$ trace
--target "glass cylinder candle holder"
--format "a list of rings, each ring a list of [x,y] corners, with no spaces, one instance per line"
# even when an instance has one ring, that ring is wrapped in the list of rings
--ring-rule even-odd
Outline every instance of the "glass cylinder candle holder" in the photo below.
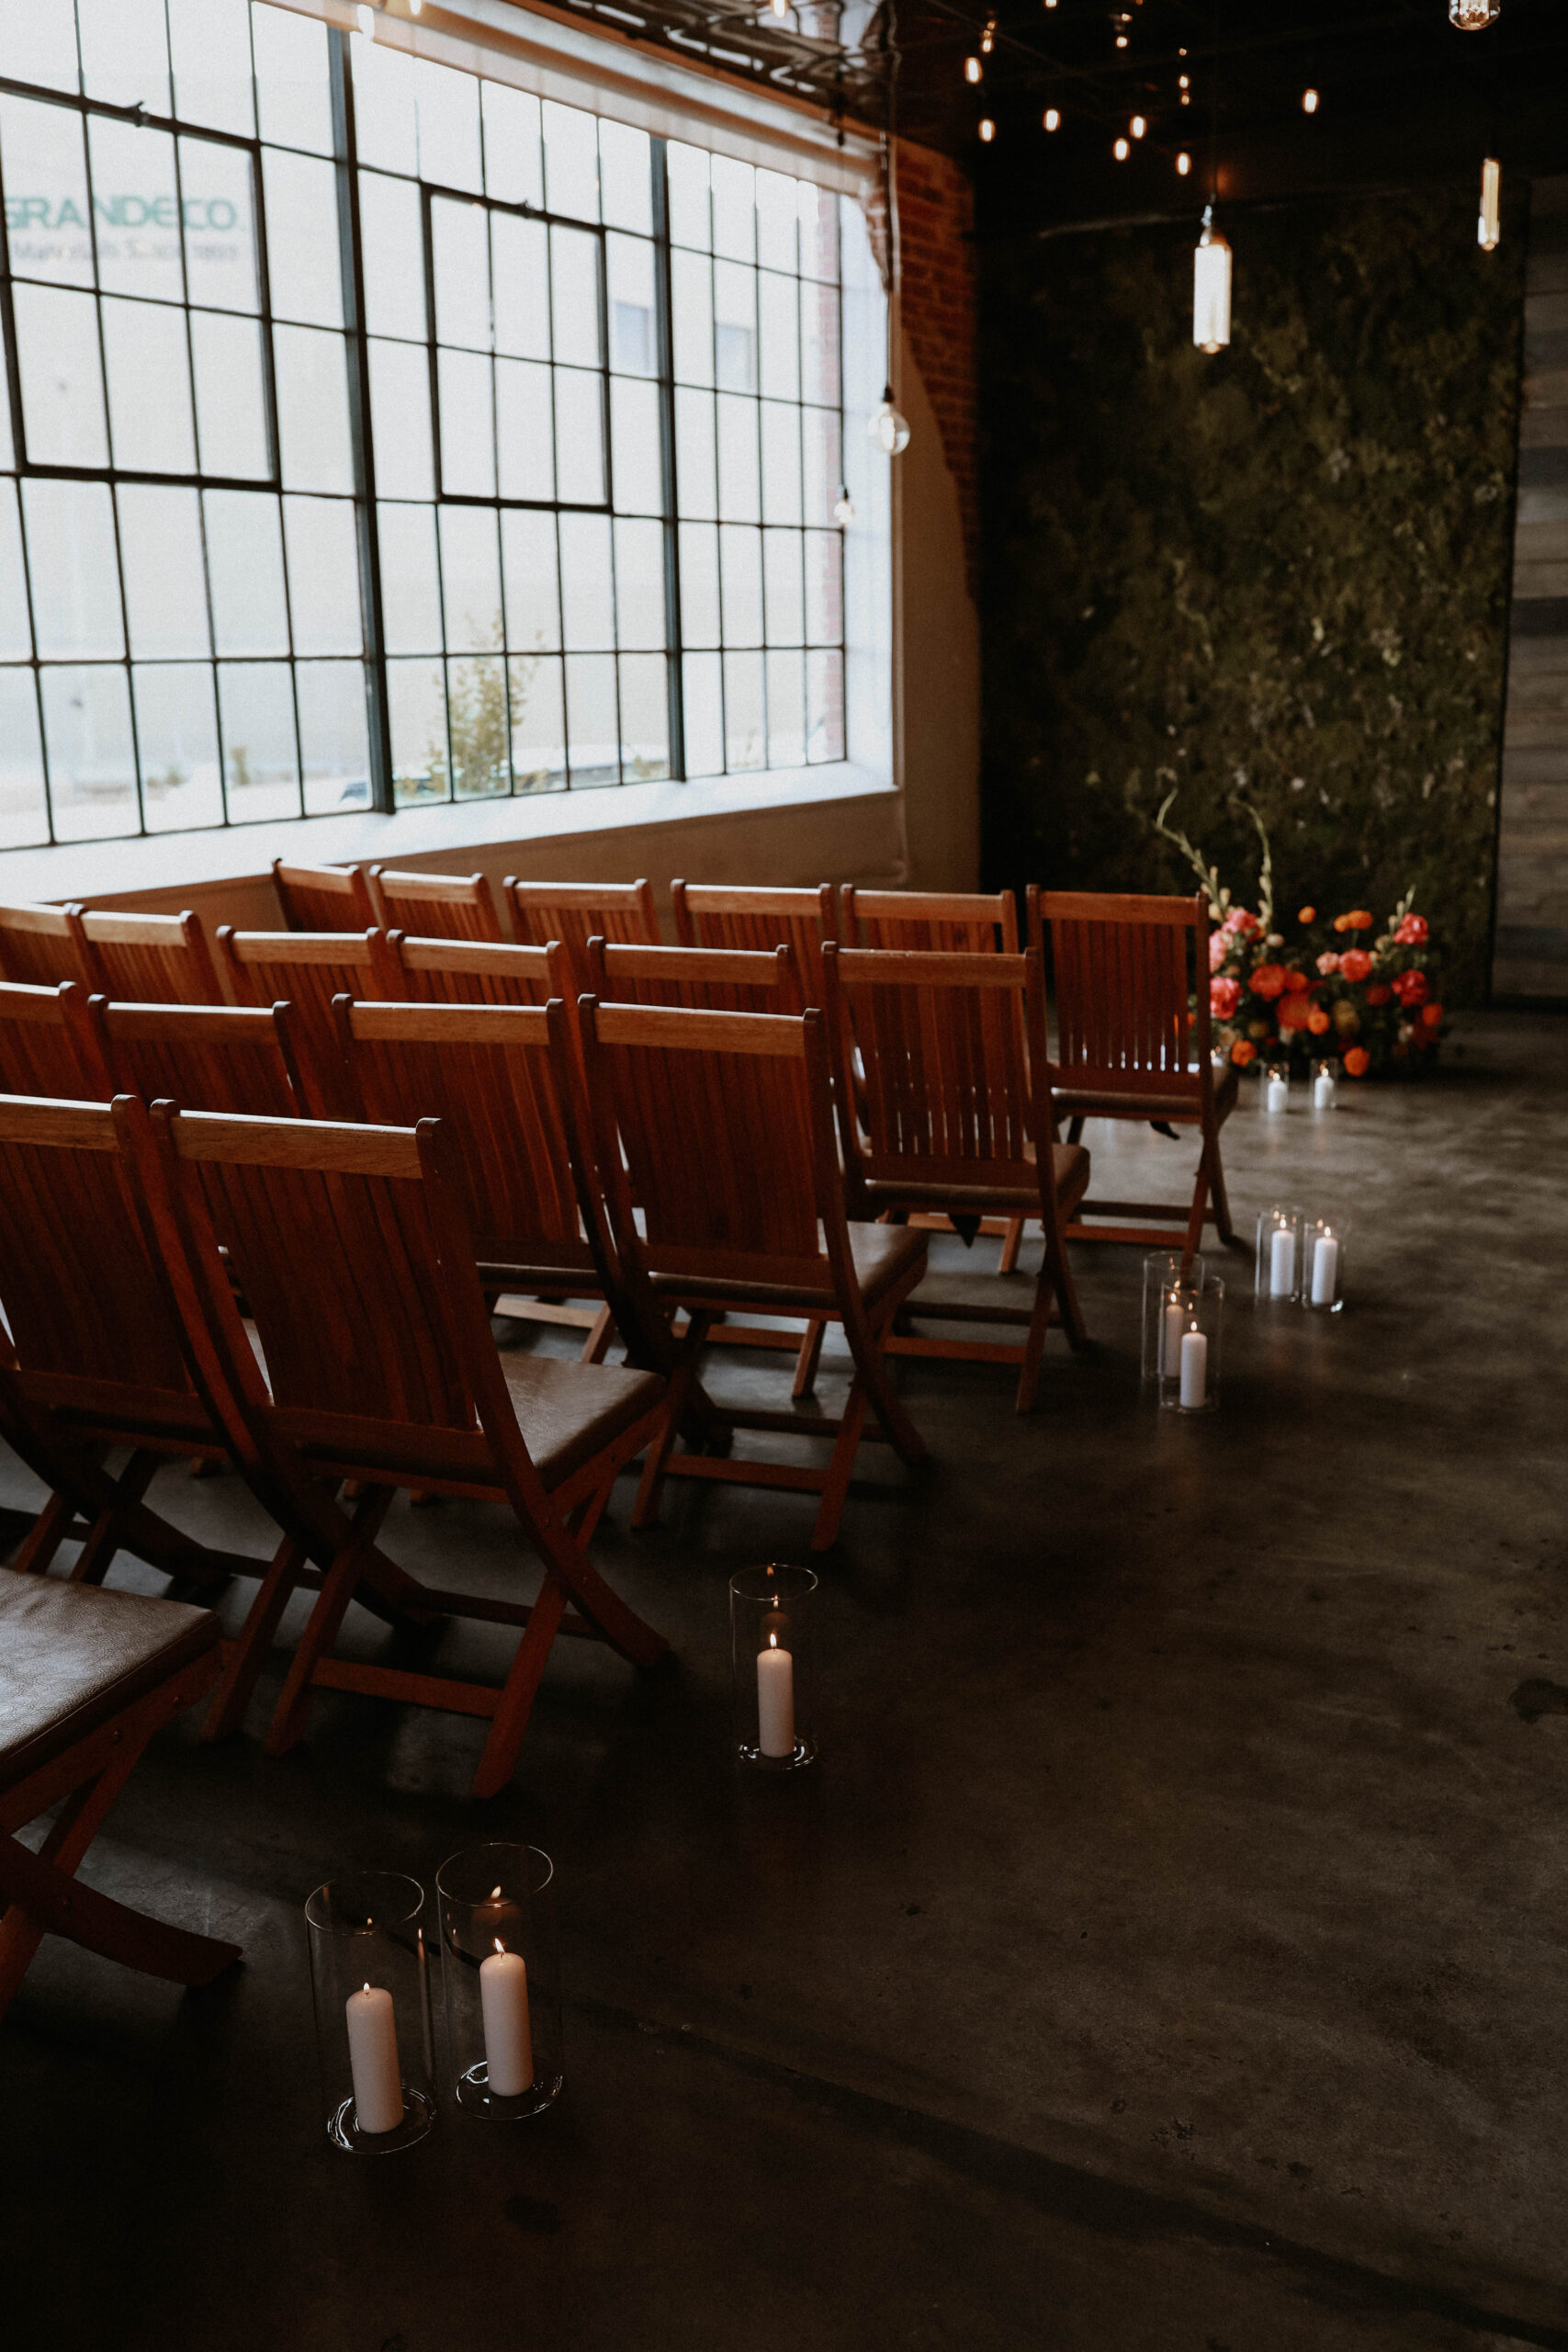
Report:
[[[1340,1066],[1337,1057],[1324,1057],[1314,1064],[1311,1083],[1311,1104],[1314,1113],[1331,1111],[1337,1107],[1338,1080]]]
[[[563,2028],[553,1863],[542,1851],[525,1844],[496,1842],[468,1849],[445,1861],[436,1876],[447,2053],[459,2107],[494,2120],[520,2120],[541,2113],[554,2103],[563,2086]]]
[[[1277,1204],[1261,1213],[1258,1220],[1255,1283],[1255,1295],[1259,1302],[1275,1304],[1292,1303],[1299,1298],[1302,1275],[1302,1213],[1297,1208]]]
[[[1173,1369],[1179,1369],[1179,1323],[1171,1321],[1171,1306],[1162,1294],[1183,1283],[1200,1290],[1205,1285],[1205,1262],[1201,1254],[1194,1253],[1184,1273],[1182,1251],[1176,1250],[1150,1251],[1144,1260],[1141,1381],[1145,1387],[1157,1384],[1166,1354],[1171,1354]]]
[[[1224,1295],[1224,1281],[1211,1276],[1201,1289],[1177,1282],[1162,1295],[1162,1320],[1174,1310],[1180,1322],[1173,1369],[1167,1369],[1168,1357],[1162,1350],[1158,1393],[1160,1407],[1186,1413],[1206,1412],[1216,1408],[1219,1393]]]
[[[772,1772],[785,1772],[809,1765],[818,1754],[810,1725],[810,1609],[818,1581],[813,1571],[797,1566],[776,1564],[737,1572],[729,1583],[734,1734],[738,1755],[746,1765]]]
[[[318,2058],[327,2134],[333,2145],[355,2155],[390,2153],[414,2144],[428,2133],[435,2119],[434,2030],[431,1977],[434,1961],[424,1925],[424,1891],[417,1881],[399,1873],[374,1871],[340,1875],[314,1890],[306,1905]]]
[[[1260,1073],[1260,1106],[1266,1114],[1280,1115],[1288,1111],[1290,1093],[1290,1066],[1285,1060],[1264,1064]]]
[[[1301,1303],[1314,1312],[1337,1313],[1343,1309],[1346,1270],[1346,1249],[1349,1227],[1341,1219],[1316,1219],[1304,1226]]]

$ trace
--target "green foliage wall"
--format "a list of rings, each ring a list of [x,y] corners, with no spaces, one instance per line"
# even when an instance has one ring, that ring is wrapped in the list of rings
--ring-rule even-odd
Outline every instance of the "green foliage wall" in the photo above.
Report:
[[[1448,954],[1450,1002],[1484,994],[1509,572],[1524,220],[1505,217],[1503,244],[1488,256],[1475,243],[1475,190],[1454,190],[1238,212],[1224,223],[1234,247],[1233,344],[1210,358],[1190,344],[1193,229],[1142,228],[990,244],[982,254],[981,348],[986,860],[991,884],[1192,889],[1191,875],[1146,822],[1173,785],[1181,787],[1174,816],[1245,897],[1258,873],[1257,840],[1226,799],[1241,786],[1270,826],[1280,906],[1369,907],[1381,920],[1410,884]]]

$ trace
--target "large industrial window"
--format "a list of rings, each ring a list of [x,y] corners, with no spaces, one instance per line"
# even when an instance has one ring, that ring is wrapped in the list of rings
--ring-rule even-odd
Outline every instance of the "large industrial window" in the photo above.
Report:
[[[841,539],[831,517],[842,465],[838,201],[808,183],[705,153],[351,37],[254,0],[0,0],[0,176],[6,235],[0,298],[8,398],[0,411],[0,847],[841,759],[844,743]]]

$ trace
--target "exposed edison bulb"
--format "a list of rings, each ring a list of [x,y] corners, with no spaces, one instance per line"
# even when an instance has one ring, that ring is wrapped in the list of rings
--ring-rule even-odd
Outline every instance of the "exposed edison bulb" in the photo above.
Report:
[[[989,117],[981,120],[978,126],[978,135],[982,142],[990,143],[994,139],[996,131],[995,122]]]
[[[1058,109],[1053,107],[1045,109],[1043,119],[1044,130],[1048,132],[1054,132],[1060,128],[1061,117]]]
[[[1184,73],[1179,78],[1179,88],[1184,91],[1190,89],[1190,76]]]
[[[1126,160],[1130,152],[1129,141],[1123,137],[1120,137],[1114,141],[1113,152],[1116,160],[1121,161]]]
[[[994,15],[987,17],[983,32],[980,46],[983,54],[990,54],[993,51],[996,28],[996,18]]]
[[[1116,37],[1115,45],[1118,50],[1125,50],[1129,45],[1127,34],[1120,33]]]
[[[1185,177],[1190,175],[1191,168],[1191,155],[1184,151],[1178,153],[1176,161],[1176,168],[1179,175]]]
[[[1193,338],[1196,346],[1213,356],[1230,343],[1232,250],[1223,234],[1213,224],[1213,204],[1205,207],[1201,235],[1195,251]]]
[[[846,484],[839,485],[839,494],[832,510],[832,520],[840,529],[847,528],[855,519],[855,510]]]
[[[1467,31],[1484,29],[1497,21],[1501,12],[1501,0],[1450,0],[1449,10],[1450,21],[1457,28]]]
[[[983,76],[983,66],[980,58],[976,55],[966,56],[964,62],[964,72],[966,82],[972,85],[979,84]]]
[[[886,456],[892,458],[900,454],[908,447],[910,437],[910,425],[894,405],[891,385],[886,388],[883,401],[869,421],[868,436]]]
[[[1131,137],[1134,140],[1141,140],[1145,134],[1147,126],[1145,119],[1140,115],[1135,115],[1131,119],[1130,127]]]
[[[1303,91],[1302,98],[1303,111],[1309,115],[1315,114],[1319,107],[1320,95],[1315,88],[1309,87]]]
[[[770,0],[771,12],[777,17],[782,18],[788,15],[790,0]]]
[[[1489,157],[1483,164],[1480,212],[1478,222],[1478,242],[1482,249],[1488,252],[1495,250],[1500,240],[1499,207],[1500,190],[1500,162]]]

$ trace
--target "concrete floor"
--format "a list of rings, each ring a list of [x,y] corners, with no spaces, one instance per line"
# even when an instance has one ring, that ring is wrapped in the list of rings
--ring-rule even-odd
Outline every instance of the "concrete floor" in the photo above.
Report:
[[[95,1881],[244,1942],[247,1966],[219,1989],[188,1997],[49,1941],[0,2033],[0,2299],[8,2343],[170,2352],[475,2352],[521,2343],[550,2352],[852,2352],[886,2346],[987,2352],[1404,2352],[1413,2346],[1568,2346],[1568,1627],[1562,1499],[1568,1023],[1479,1015],[1462,1024],[1439,1084],[1346,1092],[1332,1119],[1237,1113],[1224,1141],[1239,1221],[1280,1193],[1352,1219],[1348,1310],[1336,1319],[1255,1313],[1249,1259],[1231,1261],[1222,1412],[1184,1423],[1139,1401],[1137,1253],[1079,1253],[1094,1356],[1052,1342],[1038,1415],[1020,1424],[1001,1370],[907,1363],[899,1377],[935,1459],[915,1478],[870,1447],[819,1599],[817,1772],[759,1787],[729,1764],[726,1575],[738,1564],[804,1553],[810,1505],[792,1497],[675,1488],[658,1534],[629,1535],[624,1487],[598,1544],[607,1572],[675,1643],[678,1670],[640,1682],[610,1656],[557,1651],[510,1791],[481,1808],[464,1796],[482,1735],[476,1723],[321,1693],[307,1742],[276,1763],[257,1745],[287,1655],[281,1646],[242,1739],[209,1751],[179,1724],[144,1759],[88,1862]],[[434,1866],[461,1843],[524,1834],[559,1862],[568,1993],[568,2092],[542,2122],[494,2128],[448,2109],[423,2147],[376,2165],[333,2154],[320,2132],[300,1903],[335,1865]],[[507,1589],[509,1539],[500,1513],[451,1505],[395,1516],[400,1557]],[[1190,1148],[1099,1130],[1099,1190],[1180,1189]],[[255,1548],[262,1528],[239,1483],[165,1476],[164,1507]],[[715,1385],[771,1386],[781,1366],[731,1354]],[[495,1634],[464,1628],[446,1654],[493,1662]],[[35,1489],[4,1461],[0,1504],[24,1508]],[[371,1654],[381,1629],[355,1612],[348,1637]]]

